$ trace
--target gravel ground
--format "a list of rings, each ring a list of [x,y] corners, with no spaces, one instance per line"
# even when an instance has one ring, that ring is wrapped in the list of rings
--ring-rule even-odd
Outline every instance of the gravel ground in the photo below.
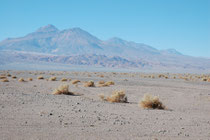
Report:
[[[76,140],[81,139],[100,140],[98,139],[111,140],[119,139],[122,140],[150,140],[154,139],[163,140],[185,139],[206,140],[210,140],[210,82],[204,82],[199,80],[193,81],[186,81],[182,79],[146,78],[142,78],[140,73],[86,72],[44,71],[0,71],[1,75],[9,72],[12,76],[17,76],[17,80],[10,77],[8,77],[9,82],[0,82],[0,135],[2,140],[19,139],[37,139],[44,140],[48,139],[52,140],[57,139],[67,140],[72,139]],[[166,110],[160,110],[144,109],[139,106],[139,100],[147,93],[153,95],[157,95],[163,103],[168,109]],[[102,101],[98,96],[103,93],[106,96],[110,95],[115,90],[125,90],[129,103],[113,103]],[[61,84],[69,84],[69,90],[81,96],[61,95],[52,95],[51,92]],[[92,80],[96,83],[101,80],[108,81],[114,81],[115,84],[108,87],[83,87],[84,81]],[[60,81],[61,78],[79,79],[81,82],[75,85],[71,84],[71,81],[63,82]],[[30,76],[34,81],[18,82],[20,76],[27,80]],[[46,78],[56,76],[58,81],[47,81]],[[41,80],[36,79],[41,74],[45,79]]]

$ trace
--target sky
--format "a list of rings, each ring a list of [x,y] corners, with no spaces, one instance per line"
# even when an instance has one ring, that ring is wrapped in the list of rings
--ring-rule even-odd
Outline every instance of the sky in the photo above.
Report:
[[[149,45],[160,50],[173,48],[182,53],[188,55],[200,57],[210,57],[210,0],[0,0],[0,40],[3,40],[9,37],[11,38],[20,37],[35,31],[40,27],[52,24],[61,30],[75,27],[79,27],[102,40],[107,40],[113,37],[118,37],[128,41],[132,41]]]

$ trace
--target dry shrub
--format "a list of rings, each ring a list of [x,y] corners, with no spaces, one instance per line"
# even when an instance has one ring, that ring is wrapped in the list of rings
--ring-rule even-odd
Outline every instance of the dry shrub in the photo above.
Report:
[[[85,87],[95,87],[94,82],[93,81],[89,81],[85,83],[84,86]]]
[[[50,77],[49,80],[52,81],[56,81],[57,78],[55,77]]]
[[[69,85],[65,84],[64,85],[60,85],[57,89],[54,90],[52,94],[57,95],[63,94],[68,95],[74,95],[74,93],[70,92],[69,89]]]
[[[103,81],[99,81],[98,83],[98,87],[106,87],[112,85],[116,84],[112,81],[105,82]]]
[[[14,79],[18,78],[16,76],[12,76],[13,80]]]
[[[202,81],[207,81],[209,79],[205,78],[202,78]]]
[[[8,77],[5,76],[0,76],[0,79],[4,79]]]
[[[116,102],[127,103],[128,101],[127,100],[127,96],[125,96],[125,92],[121,90],[117,91],[114,91],[111,95],[110,97],[109,95],[106,99],[105,96],[102,94],[98,96],[103,100],[111,102]]]
[[[206,81],[210,82],[210,78]]]
[[[0,80],[3,82],[9,82],[9,80],[5,78],[5,79]]]
[[[69,79],[65,78],[62,78],[61,81],[67,81]]]
[[[107,81],[105,84],[108,86],[116,84],[112,81]]]
[[[76,84],[81,81],[79,80],[74,80],[73,79],[72,84]]]
[[[42,76],[38,76],[37,79],[40,80],[45,78]]]
[[[148,94],[145,94],[143,98],[140,102],[140,106],[144,108],[151,109],[165,109],[165,107],[162,103],[157,96],[153,96]]]
[[[104,75],[100,74],[102,75],[99,75],[99,77],[104,78]]]
[[[159,74],[158,77],[161,78],[166,76],[162,74]]]
[[[108,85],[107,86],[104,82],[104,84],[99,84],[98,87],[107,87]]]
[[[105,84],[105,81],[99,81],[98,84]]]
[[[33,79],[32,78],[28,78],[28,81],[33,81]]]
[[[18,82],[19,81],[20,82],[24,82],[25,80],[23,78],[19,78]]]
[[[11,74],[7,74],[8,77],[11,77]]]

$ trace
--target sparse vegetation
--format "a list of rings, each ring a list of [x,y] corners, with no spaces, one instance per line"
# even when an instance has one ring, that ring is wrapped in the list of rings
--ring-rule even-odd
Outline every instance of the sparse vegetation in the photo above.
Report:
[[[105,101],[112,102],[116,102],[127,103],[128,101],[127,100],[127,96],[126,96],[124,91],[120,90],[119,91],[115,91],[110,95],[112,96],[105,97],[103,94],[99,95],[100,98]]]
[[[1,80],[3,82],[8,82],[10,81],[6,78]]]
[[[42,76],[38,76],[37,79],[40,80],[45,78]]]
[[[69,85],[65,84],[64,85],[60,85],[58,88],[54,90],[52,94],[57,95],[63,94],[68,95],[76,95],[74,93],[69,91]]]
[[[95,87],[94,82],[93,81],[89,81],[85,83],[84,86],[85,87]]]
[[[116,84],[112,81],[107,81],[105,84],[108,86]]]
[[[98,84],[105,84],[105,81],[99,81]]]
[[[151,109],[165,109],[165,107],[162,103],[157,96],[153,96],[148,94],[145,94],[143,98],[140,102],[140,106],[144,108]]]
[[[17,81],[21,82],[25,82],[26,81],[22,78],[18,78],[20,79]]]
[[[0,79],[4,79],[8,77],[5,76],[0,76]]]
[[[14,79],[18,78],[16,76],[12,76],[13,80]]]
[[[32,78],[28,78],[28,81],[33,81],[33,79]]]
[[[49,81],[56,81],[57,78],[54,76],[55,77],[51,77],[50,76]]]
[[[81,81],[79,80],[74,80],[73,79],[72,84],[76,84]]]
[[[62,82],[69,80],[66,78],[62,78],[61,81],[64,81]]]

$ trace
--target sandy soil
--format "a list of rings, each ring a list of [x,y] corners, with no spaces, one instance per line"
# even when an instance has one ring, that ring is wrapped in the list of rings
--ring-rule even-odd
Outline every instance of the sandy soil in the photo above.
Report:
[[[163,139],[168,140],[181,139],[210,140],[210,82],[204,82],[200,80],[192,81],[186,81],[182,79],[148,78],[142,78],[140,73],[129,73],[125,74],[121,73],[97,72],[99,73],[89,72],[46,72],[42,73],[34,71],[8,71],[12,76],[16,75],[18,79],[8,78],[9,82],[0,82],[0,139],[4,140],[15,139],[51,139],[49,140],[58,139],[76,139],[74,140],[83,139],[97,140],[101,139],[110,140],[114,139],[139,140]],[[161,110],[143,109],[138,106],[140,100],[146,92],[153,95],[158,95],[163,103],[170,110]],[[98,95],[102,93],[107,96],[111,94],[113,90],[119,90],[124,89],[130,103],[111,103],[101,100]],[[58,81],[62,78],[66,78],[77,79],[83,81],[93,80],[95,83],[101,80],[108,81],[112,80],[116,84],[108,87],[84,87],[83,82],[76,85],[72,85],[70,81],[64,82]],[[51,95],[52,91],[60,85],[65,83],[68,84],[70,91],[83,95],[79,96],[61,95]],[[57,77],[57,81],[38,80],[36,77],[41,75],[45,78],[49,78],[53,75]],[[34,81],[18,82],[19,77],[27,78],[32,77]],[[102,73],[105,77],[99,77]],[[7,71],[0,71],[1,74]]]

